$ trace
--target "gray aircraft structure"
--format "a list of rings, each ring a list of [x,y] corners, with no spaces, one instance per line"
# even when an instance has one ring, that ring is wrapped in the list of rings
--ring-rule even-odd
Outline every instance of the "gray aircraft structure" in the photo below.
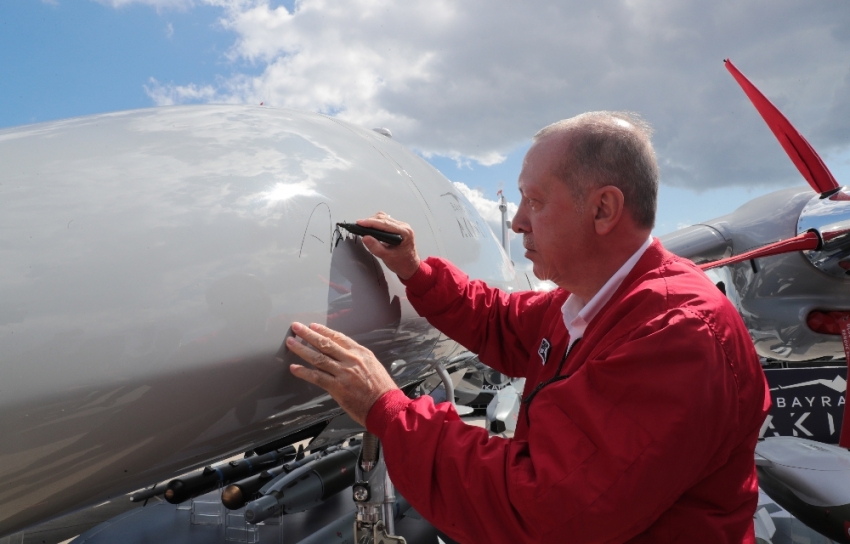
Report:
[[[723,283],[722,287],[741,315],[761,356],[778,361],[799,362],[845,356],[838,323],[822,321],[836,320],[834,314],[850,314],[850,190],[840,187],[815,151],[782,115],[728,60],[726,65],[742,86],[811,187],[781,190],[750,201],[730,214],[677,231],[661,238],[668,249],[707,268],[726,264],[714,270]]]
[[[671,251],[700,263],[707,263],[768,245],[780,239],[792,238],[813,229],[821,236],[840,230],[842,238],[840,247],[803,252],[799,251],[738,262],[712,270],[712,276],[737,308],[749,330],[757,351],[763,358],[797,363],[826,358],[839,358],[844,356],[843,344],[837,326],[833,334],[812,329],[808,321],[814,316],[839,312],[850,312],[850,277],[841,266],[850,255],[847,232],[850,232],[850,193],[845,187],[824,199],[807,187],[780,190],[752,200],[728,215],[704,222],[661,237],[662,243]]]
[[[778,504],[812,529],[838,542],[850,543],[850,453],[845,448],[794,437],[771,437],[760,441],[756,447],[756,465],[761,489]]]

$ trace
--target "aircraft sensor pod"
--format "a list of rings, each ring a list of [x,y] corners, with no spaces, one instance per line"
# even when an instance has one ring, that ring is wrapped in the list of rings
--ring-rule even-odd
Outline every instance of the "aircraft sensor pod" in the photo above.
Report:
[[[338,449],[290,472],[282,475],[264,486],[260,491],[263,496],[247,505],[244,516],[249,523],[256,524],[278,513],[287,514],[304,511],[326,500],[354,483],[355,467],[359,452],[359,447]]]
[[[222,492],[221,499],[224,506],[231,510],[236,510],[245,506],[253,496],[257,494],[264,486],[282,474],[287,474],[337,449],[337,445],[320,452],[316,452],[281,466],[269,469],[227,486]]]
[[[140,502],[161,494],[170,504],[179,504],[189,499],[194,498],[214,490],[230,482],[242,479],[259,471],[264,471],[294,458],[296,454],[295,447],[287,446],[265,454],[216,466],[208,466],[201,470],[172,480],[164,485],[160,485],[148,490],[142,491],[131,496],[131,502]]]

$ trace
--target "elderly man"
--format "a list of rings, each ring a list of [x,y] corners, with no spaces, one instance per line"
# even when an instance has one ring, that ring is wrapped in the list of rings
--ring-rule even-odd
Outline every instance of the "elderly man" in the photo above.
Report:
[[[559,288],[547,293],[525,292],[506,294],[465,276],[444,259],[419,260],[410,227],[381,213],[359,224],[402,234],[404,242],[390,248],[367,236],[366,246],[406,283],[408,298],[421,315],[502,373],[528,378],[514,439],[488,438],[486,430],[465,425],[447,402],[436,407],[428,396],[411,401],[399,390],[372,354],[346,337],[319,325],[292,325],[295,333],[317,349],[290,340],[289,347],[314,367],[292,365],[293,374],[327,389],[343,408],[382,440],[387,466],[397,488],[425,518],[460,542],[641,542],[734,543],[754,542],[752,519],[758,496],[752,452],[769,404],[765,381],[746,329],[730,303],[692,263],[672,255],[650,237],[656,209],[657,167],[646,124],[632,114],[596,112],[556,123],[540,131],[525,158],[518,183],[522,199],[512,227],[521,234],[536,277],[553,281]]]

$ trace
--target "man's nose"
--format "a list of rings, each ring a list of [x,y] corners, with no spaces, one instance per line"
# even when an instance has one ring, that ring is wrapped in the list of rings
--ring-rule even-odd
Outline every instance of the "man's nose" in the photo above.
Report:
[[[530,232],[530,230],[524,210],[524,206],[521,204],[517,212],[511,221],[511,229],[516,233],[522,234]]]

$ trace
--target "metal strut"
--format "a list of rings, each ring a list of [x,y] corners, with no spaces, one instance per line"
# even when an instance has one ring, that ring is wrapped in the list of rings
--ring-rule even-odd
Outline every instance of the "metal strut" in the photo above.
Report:
[[[499,209],[501,213],[502,224],[501,239],[502,246],[509,260],[513,262],[511,257],[509,233],[511,229],[511,222],[507,217],[507,201],[502,190],[499,190],[497,194],[500,197],[499,202]]]
[[[395,503],[396,499],[392,483],[387,472],[379,439],[373,434],[366,432],[363,436],[363,441],[358,461],[355,467],[355,483],[353,487],[353,497],[357,508],[354,525],[354,541],[358,544],[407,544],[403,537],[394,535]]]

